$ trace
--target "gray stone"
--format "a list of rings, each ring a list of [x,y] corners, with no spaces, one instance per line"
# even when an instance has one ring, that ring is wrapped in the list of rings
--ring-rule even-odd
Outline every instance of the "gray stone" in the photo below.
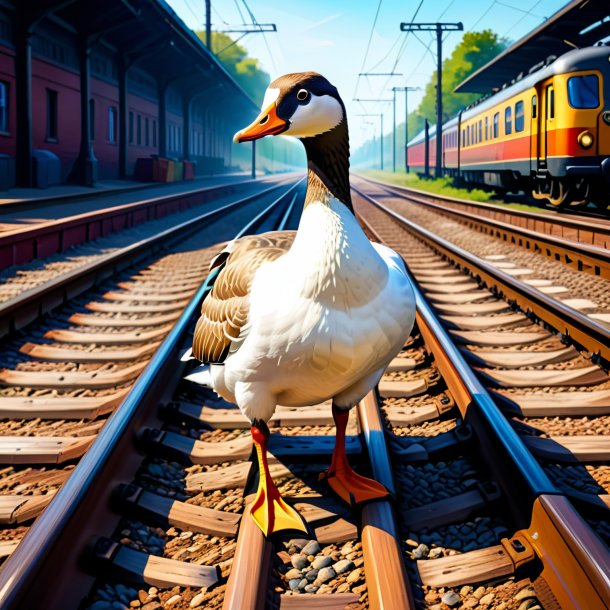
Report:
[[[441,597],[441,601],[447,605],[451,607],[457,606],[461,600],[460,595],[453,591],[449,591]]]
[[[353,570],[355,566],[352,561],[348,559],[344,559],[337,562],[337,563],[333,564],[333,568],[337,574],[341,574],[345,572]]]
[[[413,556],[417,559],[422,559],[428,556],[429,551],[429,547],[428,546],[424,544],[420,544],[413,552]]]
[[[314,593],[318,590],[318,586],[315,585],[310,583],[310,584],[307,585],[304,590],[308,593]]]
[[[292,590],[297,590],[302,579],[298,578],[294,578],[294,579],[289,580],[288,584],[291,591]]]
[[[331,557],[319,555],[314,560],[312,563],[312,567],[319,570],[326,567],[331,565],[333,561]]]
[[[302,569],[308,566],[309,562],[306,555],[302,554],[298,554],[291,557],[291,562],[294,568]]]
[[[324,567],[318,572],[317,582],[324,583],[335,578],[336,574],[332,567]]]
[[[321,549],[319,543],[315,540],[310,540],[302,549],[302,553],[308,556],[311,555],[317,555]]]
[[[288,546],[293,546],[299,549],[300,550],[304,548],[309,542],[309,540],[307,539],[292,539],[288,541]]]
[[[300,570],[296,568],[293,568],[287,572],[285,576],[287,580],[290,580],[296,578],[301,579],[301,570]]]
[[[319,571],[318,569],[315,569],[308,571],[305,576],[306,579],[310,582],[314,582],[316,579],[318,575]]]
[[[307,581],[308,580],[304,578],[300,580],[298,587],[299,590],[304,590],[304,588],[310,583]]]

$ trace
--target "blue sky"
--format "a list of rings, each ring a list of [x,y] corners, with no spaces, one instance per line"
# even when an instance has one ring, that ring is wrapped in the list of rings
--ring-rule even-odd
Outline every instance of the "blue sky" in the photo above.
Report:
[[[463,22],[465,31],[491,29],[512,41],[517,40],[565,5],[567,0],[422,0],[307,0],[303,2],[271,0],[246,0],[258,23],[276,23],[277,33],[247,35],[239,41],[273,78],[287,72],[314,70],[323,74],[338,88],[347,108],[353,150],[379,130],[379,118],[356,116],[363,113],[384,113],[384,132],[390,132],[392,122],[392,104],[356,103],[351,98],[392,98],[391,86],[425,87],[435,66],[435,43],[425,49],[433,40],[432,33],[423,32],[417,37],[399,32],[400,21],[410,22],[419,5],[416,22]],[[251,21],[242,0],[212,0],[212,28],[221,31]],[[202,30],[205,19],[205,4],[203,0],[168,0],[170,5],[189,27]],[[443,47],[443,55],[448,56],[461,37],[460,32],[447,34]],[[404,75],[391,78],[374,76],[357,78],[359,72],[389,72],[393,70]],[[415,109],[424,91],[410,93],[409,106]],[[404,116],[403,93],[397,103],[397,117]]]

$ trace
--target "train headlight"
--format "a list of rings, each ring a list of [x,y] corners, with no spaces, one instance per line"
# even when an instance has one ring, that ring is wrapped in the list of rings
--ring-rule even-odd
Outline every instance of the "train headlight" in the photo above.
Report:
[[[610,111],[605,111],[604,113],[603,111],[602,117],[605,123],[609,125],[610,125]]]
[[[583,148],[588,149],[592,146],[594,142],[594,138],[592,134],[588,131],[582,131],[578,136],[577,141]]]

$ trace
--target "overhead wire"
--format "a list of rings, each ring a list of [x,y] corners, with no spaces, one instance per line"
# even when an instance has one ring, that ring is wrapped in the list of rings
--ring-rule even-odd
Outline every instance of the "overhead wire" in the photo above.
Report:
[[[380,11],[383,0],[379,0],[377,8],[371,29],[365,52],[360,71],[362,74],[365,70],[366,62],[370,48],[375,28]],[[356,98],[358,86],[360,78],[360,73],[357,77],[353,96],[351,97]]]

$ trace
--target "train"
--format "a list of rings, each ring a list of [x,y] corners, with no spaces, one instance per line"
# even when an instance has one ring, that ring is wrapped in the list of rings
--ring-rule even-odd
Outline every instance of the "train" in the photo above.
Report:
[[[534,198],[561,209],[583,207],[591,202],[606,211],[610,203],[610,46],[603,45],[571,50],[557,58],[551,58],[499,90],[465,108],[442,126],[442,173],[458,178],[469,186],[485,185],[503,192],[531,192]],[[416,135],[407,145],[409,166],[417,173],[430,175],[435,173],[436,129],[431,127]]]

